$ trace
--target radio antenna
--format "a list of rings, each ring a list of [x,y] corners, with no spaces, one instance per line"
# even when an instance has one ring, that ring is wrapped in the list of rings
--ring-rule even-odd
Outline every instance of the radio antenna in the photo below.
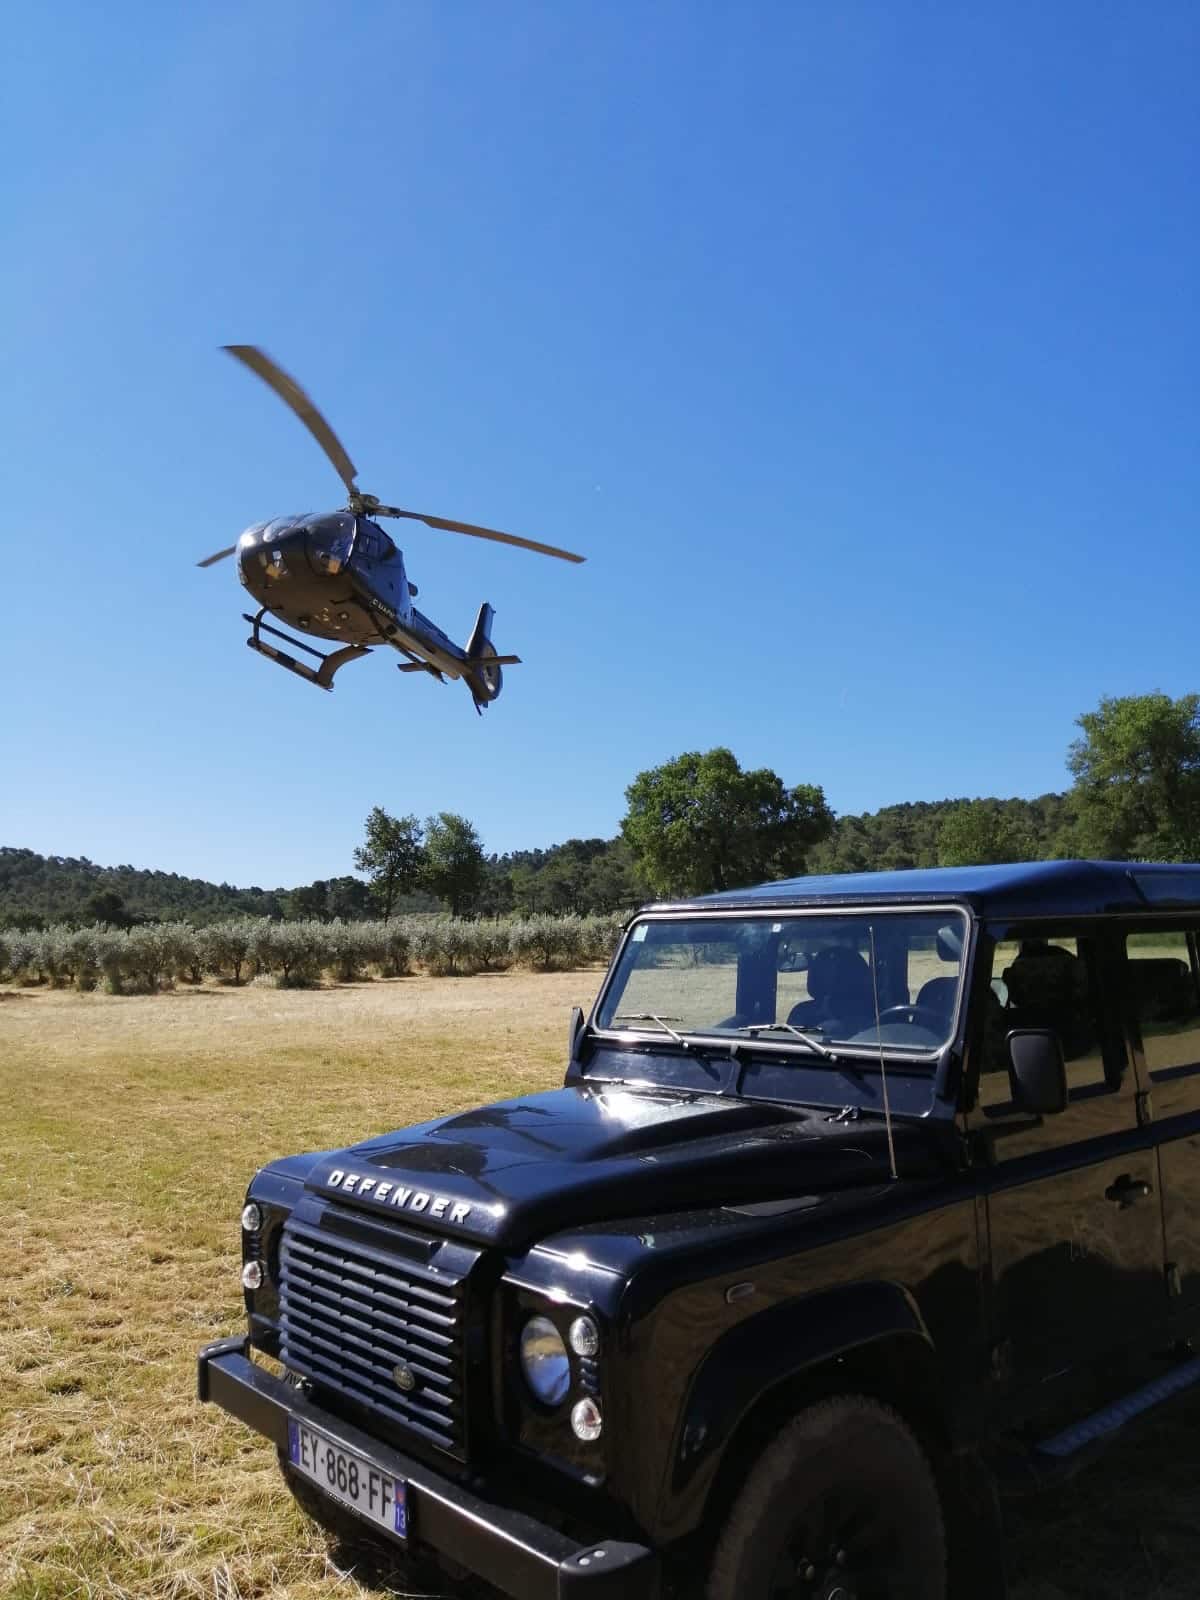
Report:
[[[886,1132],[892,1180],[898,1179],[886,1073],[886,1064],[881,1031],[881,1016],[878,989],[878,973],[874,923],[869,923],[872,983],[882,1089]]]

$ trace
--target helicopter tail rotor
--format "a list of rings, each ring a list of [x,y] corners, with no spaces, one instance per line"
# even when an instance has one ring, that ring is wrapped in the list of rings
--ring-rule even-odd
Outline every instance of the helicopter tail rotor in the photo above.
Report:
[[[466,663],[463,675],[472,695],[476,710],[481,714],[484,708],[498,698],[503,685],[502,662],[517,664],[521,658],[512,656],[499,657],[490,638],[491,628],[495,613],[491,605],[485,602],[480,606],[475,624],[466,648]]]

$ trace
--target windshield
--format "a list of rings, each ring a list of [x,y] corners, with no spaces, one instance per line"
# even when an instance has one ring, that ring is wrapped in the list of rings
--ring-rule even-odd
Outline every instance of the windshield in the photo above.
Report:
[[[754,1039],[827,1055],[834,1045],[928,1052],[942,1047],[952,1037],[961,988],[967,925],[963,912],[945,909],[928,912],[841,911],[806,915],[677,917],[647,918],[633,924],[594,1019],[599,1029],[682,1036],[695,1033]]]

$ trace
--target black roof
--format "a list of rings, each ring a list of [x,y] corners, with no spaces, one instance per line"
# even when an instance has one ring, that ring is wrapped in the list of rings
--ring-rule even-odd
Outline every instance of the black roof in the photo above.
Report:
[[[681,901],[659,903],[661,908],[759,909],[776,905],[965,903],[981,914],[1001,914],[1016,918],[1189,908],[1200,909],[1200,864],[1141,863],[1071,860],[798,877]]]

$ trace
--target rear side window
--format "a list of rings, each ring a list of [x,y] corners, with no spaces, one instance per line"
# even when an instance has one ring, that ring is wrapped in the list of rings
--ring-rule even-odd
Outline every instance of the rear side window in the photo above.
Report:
[[[1146,1065],[1151,1072],[1200,1063],[1200,984],[1197,977],[1197,931],[1181,930],[1134,933],[1126,937],[1126,984],[1129,1002],[1140,1031]]]
[[[1094,1093],[1114,1085],[1105,1059],[1103,1022],[1095,971],[1097,958],[1087,941],[1069,937],[1032,936],[995,943],[982,1039],[982,1072],[979,1089],[980,1102],[985,1106],[1005,1105],[1010,1099],[1007,1036],[1011,1030],[1033,1028],[1054,1030],[1062,1044],[1070,1093]]]

